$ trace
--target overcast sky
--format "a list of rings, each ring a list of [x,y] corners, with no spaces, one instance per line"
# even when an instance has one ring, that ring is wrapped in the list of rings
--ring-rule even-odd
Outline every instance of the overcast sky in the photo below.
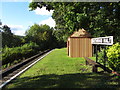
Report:
[[[55,26],[55,22],[52,18],[51,16],[52,16],[53,11],[51,10],[50,12],[46,10],[46,8],[44,7],[40,9],[38,7],[37,9],[33,11],[29,11],[29,6],[28,8],[30,1],[26,2],[17,2],[17,0],[14,0],[14,2],[9,2],[5,1],[7,2],[2,1],[2,9],[0,9],[0,13],[2,13],[2,16],[0,18],[2,22],[3,25],[7,25],[11,28],[12,32],[16,35],[24,35],[25,31],[31,26],[35,23],[40,25],[42,24],[46,24],[50,26],[50,27],[54,27]]]

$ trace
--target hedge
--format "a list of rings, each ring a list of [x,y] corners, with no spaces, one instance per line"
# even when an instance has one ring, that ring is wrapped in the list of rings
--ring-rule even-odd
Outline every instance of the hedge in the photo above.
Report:
[[[19,62],[26,58],[27,58],[37,53],[38,53],[39,49],[39,46],[35,43],[31,42],[29,43],[22,45],[24,46],[11,48],[6,47],[3,49],[2,50],[2,65],[6,65],[10,64],[10,65],[14,63],[15,62]]]

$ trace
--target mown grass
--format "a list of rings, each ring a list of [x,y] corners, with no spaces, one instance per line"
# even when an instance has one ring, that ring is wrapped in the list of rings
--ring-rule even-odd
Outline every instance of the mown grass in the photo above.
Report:
[[[20,76],[14,80],[8,85],[4,88],[6,89],[23,88],[59,88],[115,88],[120,89],[120,81],[113,79],[113,78],[110,74],[104,73],[92,73],[91,70],[91,66],[86,66],[85,64],[85,60],[82,58],[71,58],[67,56],[67,53],[66,48],[62,48],[64,49],[56,49],[42,60],[40,61],[24,73]]]

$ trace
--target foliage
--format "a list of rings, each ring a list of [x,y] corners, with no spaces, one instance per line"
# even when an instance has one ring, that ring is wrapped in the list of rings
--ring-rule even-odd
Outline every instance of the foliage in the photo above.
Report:
[[[5,24],[2,28],[3,32],[7,34],[13,35],[13,34],[10,29],[11,28],[6,25]]]
[[[114,44],[108,48],[107,52],[108,62],[109,65],[111,69],[120,73],[120,43],[115,43],[117,44]]]
[[[105,49],[101,49],[99,53],[98,51],[98,62],[103,64],[104,63],[105,53]]]
[[[22,60],[31,56],[37,53],[39,48],[39,46],[35,43],[31,42],[27,44],[25,44],[22,46],[12,48],[8,48],[8,47],[3,48],[2,53],[2,65],[6,65],[7,66],[9,64],[11,64],[18,61]]]
[[[44,50],[50,48],[54,48],[55,46],[55,40],[52,34],[53,32],[53,28],[51,28],[47,25],[43,25],[33,24],[35,25],[31,26],[29,30],[27,30],[25,40],[27,41],[25,42],[30,42],[30,41],[34,42],[38,44],[40,48],[40,50]]]
[[[5,25],[1,28],[2,30],[2,45],[3,49],[5,46],[10,47],[14,47],[19,46],[24,44],[24,39],[20,37],[15,35],[11,32],[10,27],[9,27],[6,25]]]
[[[92,34],[93,37],[106,36],[114,36],[114,41],[117,42],[120,40],[120,10],[119,12],[120,7],[120,3],[118,2],[32,2],[29,4],[29,8],[30,6],[31,10],[35,10],[38,6],[39,8],[46,7],[48,11],[53,10],[54,10],[52,17],[56,22],[56,29],[63,29],[70,33],[71,34],[75,31],[79,29],[79,28],[83,28],[85,29]]]
[[[104,50],[106,49],[101,49],[99,53],[98,51],[98,62],[101,62],[99,63],[104,64],[104,59],[107,58],[108,61],[106,62],[110,69],[114,70],[115,71],[120,72],[120,44],[118,43],[115,44],[109,47],[106,47],[109,49]],[[106,54],[106,55],[105,56],[105,54]],[[106,57],[106,56],[107,56],[108,57]]]
[[[53,33],[53,35],[56,39],[56,45],[57,43],[56,47],[65,47],[66,45],[67,40],[69,36],[69,34],[65,33],[65,30],[54,30]]]

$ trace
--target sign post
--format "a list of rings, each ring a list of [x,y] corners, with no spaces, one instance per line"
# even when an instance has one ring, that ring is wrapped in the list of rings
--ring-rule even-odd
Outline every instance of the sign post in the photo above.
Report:
[[[91,43],[96,45],[95,50],[96,48],[96,62],[98,62],[98,55],[97,46],[100,45],[105,45],[103,46],[108,45],[112,45],[113,43],[113,36],[106,36],[108,37],[103,37],[93,38],[91,39]],[[106,52],[104,50],[104,66],[106,66],[106,60],[107,62],[106,57]],[[106,46],[105,49],[106,51]]]
[[[97,45],[96,46],[96,62],[98,62],[98,56]]]

